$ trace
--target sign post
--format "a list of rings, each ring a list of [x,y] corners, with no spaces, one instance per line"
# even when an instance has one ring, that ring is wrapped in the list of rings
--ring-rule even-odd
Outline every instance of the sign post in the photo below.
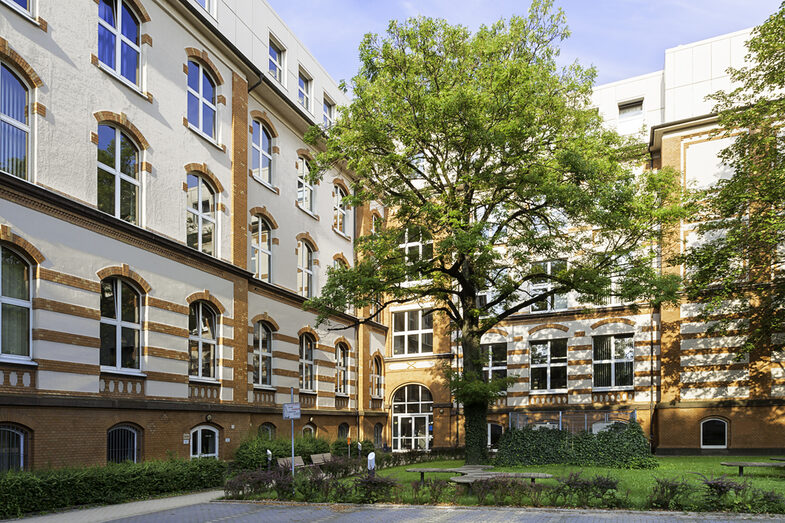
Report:
[[[294,400],[293,386],[290,390],[290,394],[291,402],[289,403],[283,404],[283,420],[287,419],[291,420],[291,466],[292,476],[294,477],[294,419],[300,419],[301,415],[300,406],[299,402],[295,403]]]

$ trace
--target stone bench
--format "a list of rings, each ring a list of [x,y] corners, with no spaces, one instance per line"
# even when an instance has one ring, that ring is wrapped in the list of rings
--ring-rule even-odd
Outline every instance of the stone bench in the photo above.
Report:
[[[521,480],[530,479],[532,485],[534,485],[537,479],[549,479],[553,477],[551,474],[543,473],[503,473],[482,472],[449,478],[454,483],[467,485],[470,494],[472,491],[472,486],[475,482],[492,479],[510,479]]]
[[[449,468],[436,468],[421,467],[417,468],[412,468],[406,469],[406,472],[416,472],[420,473],[420,483],[424,485],[425,473],[452,473],[459,472],[459,469]]]
[[[743,469],[746,467],[766,467],[781,468],[785,468],[785,462],[779,462],[779,459],[778,462],[722,462],[721,466],[738,467],[739,471],[739,476],[743,476]]]

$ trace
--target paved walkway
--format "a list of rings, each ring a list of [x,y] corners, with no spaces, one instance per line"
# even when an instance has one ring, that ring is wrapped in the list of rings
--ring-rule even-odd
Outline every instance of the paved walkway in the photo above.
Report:
[[[782,516],[759,516],[755,515],[617,511],[488,507],[453,507],[374,505],[363,506],[344,505],[228,502],[208,502],[221,496],[224,492],[216,490],[202,493],[87,509],[16,520],[25,523],[54,522],[93,523],[110,521],[121,522],[205,523],[224,522],[240,523],[247,522],[305,522],[310,523],[331,521],[352,523],[385,522],[395,523],[455,521],[459,522],[508,523],[513,521],[563,523],[615,522],[622,523],[649,523],[673,521],[697,523],[753,521],[783,521]]]

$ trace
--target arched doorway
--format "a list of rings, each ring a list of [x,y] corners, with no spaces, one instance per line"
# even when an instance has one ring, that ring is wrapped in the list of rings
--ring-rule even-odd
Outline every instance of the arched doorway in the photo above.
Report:
[[[401,387],[394,393],[392,403],[393,416],[392,417],[393,451],[420,450],[429,450],[432,444],[433,434],[433,400],[430,392],[426,387],[411,384]]]

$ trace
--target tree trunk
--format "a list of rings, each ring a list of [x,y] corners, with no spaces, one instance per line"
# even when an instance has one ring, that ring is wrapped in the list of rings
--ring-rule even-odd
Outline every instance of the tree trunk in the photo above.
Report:
[[[481,464],[487,462],[487,415],[488,405],[485,403],[464,404],[465,428],[465,434],[466,464]]]

